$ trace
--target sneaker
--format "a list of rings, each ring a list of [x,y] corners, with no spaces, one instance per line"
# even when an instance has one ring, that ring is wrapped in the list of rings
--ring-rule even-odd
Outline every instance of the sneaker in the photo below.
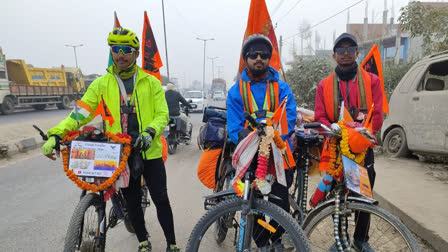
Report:
[[[370,247],[370,244],[366,241],[354,240],[354,247],[357,251],[366,252],[375,252],[375,250]]]
[[[150,242],[148,241],[144,241],[139,243],[138,251],[141,252],[151,252],[152,250],[152,246]]]
[[[167,247],[166,252],[180,252],[180,248],[175,244],[171,244],[171,245],[168,246],[170,247]]]

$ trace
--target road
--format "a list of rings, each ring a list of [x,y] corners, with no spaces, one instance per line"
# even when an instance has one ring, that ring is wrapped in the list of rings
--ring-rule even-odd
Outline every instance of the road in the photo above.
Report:
[[[60,160],[53,162],[41,156],[38,149],[28,154],[24,160],[16,160],[7,164],[0,165],[0,202],[0,251],[61,251],[68,223],[79,198],[80,191],[65,175],[62,170],[62,164]],[[194,140],[192,145],[188,146],[184,145],[179,146],[176,154],[169,156],[166,166],[168,181],[168,191],[174,214],[176,234],[179,245],[184,249],[189,235],[193,227],[204,211],[202,197],[210,192],[197,180],[196,169],[201,154]],[[135,251],[137,247],[137,241],[134,235],[127,232],[122,223],[107,233],[107,251]],[[166,246],[164,236],[156,217],[153,204],[146,212],[146,224],[151,236],[153,244],[153,251],[164,251]],[[203,114],[191,114],[191,120],[194,124],[193,132],[196,136]]]

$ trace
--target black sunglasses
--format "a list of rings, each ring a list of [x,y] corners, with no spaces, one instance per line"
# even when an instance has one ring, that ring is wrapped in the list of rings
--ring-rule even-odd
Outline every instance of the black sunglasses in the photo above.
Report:
[[[335,48],[335,52],[339,55],[342,55],[346,53],[344,52],[348,52],[348,54],[352,54],[356,53],[356,52],[358,48],[357,46],[351,46],[349,47],[341,47]]]
[[[263,60],[270,58],[270,53],[266,52],[249,52],[246,54],[246,58],[247,57],[253,60],[257,59],[259,55]]]

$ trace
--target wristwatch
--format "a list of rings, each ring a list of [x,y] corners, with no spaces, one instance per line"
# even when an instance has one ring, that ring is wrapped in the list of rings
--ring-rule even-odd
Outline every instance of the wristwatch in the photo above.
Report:
[[[154,138],[156,133],[155,129],[151,128],[153,127],[148,127],[145,131],[149,133],[150,134],[152,138]]]

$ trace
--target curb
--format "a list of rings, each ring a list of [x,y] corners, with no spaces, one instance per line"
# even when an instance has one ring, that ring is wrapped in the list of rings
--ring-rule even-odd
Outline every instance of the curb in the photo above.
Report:
[[[11,142],[5,145],[1,145],[0,147],[6,148],[6,155],[0,155],[0,160],[3,158],[11,157],[19,153],[25,153],[29,151],[33,150],[42,146],[45,142],[40,136],[36,136],[38,137],[31,137],[19,140],[15,142]],[[89,126],[93,126],[97,128],[102,128],[102,122],[98,122],[94,123],[88,124]],[[36,135],[38,135],[37,133],[36,131]]]
[[[424,224],[417,221],[385,198],[380,195],[379,193],[374,190],[375,194],[375,199],[378,200],[380,207],[386,210],[396,217],[400,219],[406,226],[409,230],[417,235],[425,241],[429,246],[433,248],[437,251],[446,251],[446,248],[448,248],[448,241],[444,239],[434,231],[427,228]]]

